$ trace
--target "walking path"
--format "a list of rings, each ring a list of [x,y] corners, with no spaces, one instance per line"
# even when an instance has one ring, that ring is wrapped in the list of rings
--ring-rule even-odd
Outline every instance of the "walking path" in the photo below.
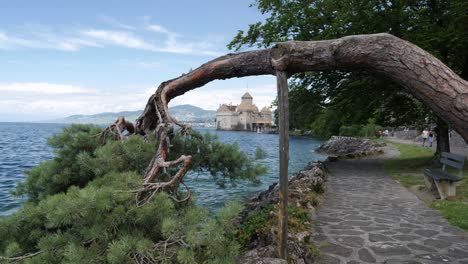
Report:
[[[389,141],[399,143],[406,144],[410,144],[417,145],[421,146],[422,144],[423,143],[419,142],[413,140],[399,139],[395,137],[385,137],[384,139]],[[450,146],[450,152],[468,157],[468,146]],[[433,146],[430,148],[435,152],[436,150],[437,142],[434,141]],[[427,142],[426,145],[427,146],[428,146]]]
[[[411,193],[385,173],[382,168],[382,159],[386,157],[382,157],[351,160],[342,160],[328,164],[330,174],[327,186],[327,192],[320,208],[317,212],[315,233],[313,237],[321,252],[319,263],[415,263],[468,263],[468,238],[462,229],[450,226],[446,220],[440,216],[439,212],[427,206]]]

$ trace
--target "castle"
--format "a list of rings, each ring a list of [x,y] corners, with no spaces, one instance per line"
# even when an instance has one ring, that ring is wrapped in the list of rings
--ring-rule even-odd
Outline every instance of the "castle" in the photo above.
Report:
[[[238,130],[249,131],[264,132],[269,130],[272,123],[272,113],[265,105],[260,112],[258,109],[253,103],[253,98],[247,91],[241,98],[241,104],[236,106],[224,104],[220,105],[216,113],[216,128],[219,130]]]

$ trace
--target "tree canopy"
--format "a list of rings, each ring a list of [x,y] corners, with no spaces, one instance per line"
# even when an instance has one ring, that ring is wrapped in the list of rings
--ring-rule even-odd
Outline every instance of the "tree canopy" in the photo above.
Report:
[[[270,47],[278,42],[290,40],[321,40],[341,37],[349,35],[387,32],[416,44],[439,58],[463,78],[468,79],[468,27],[466,23],[468,19],[468,3],[462,0],[402,1],[359,0],[353,1],[323,0],[312,1],[302,0],[289,1],[265,0],[256,0],[252,5],[267,17],[265,21],[252,24],[245,31],[241,29],[228,45],[230,49],[238,50],[244,47]],[[290,124],[292,128],[302,128],[311,129],[318,135],[338,134],[342,126],[364,125],[373,122],[386,126],[412,125],[424,122],[430,117],[429,110],[399,85],[391,82],[381,76],[362,71],[355,72],[323,72],[295,74],[290,82]]]
[[[97,137],[103,130],[98,127],[83,125],[72,125],[59,134],[50,138],[48,142],[55,150],[55,158],[44,162],[29,171],[26,182],[18,186],[17,193],[27,195],[28,200],[19,211],[7,217],[0,218],[0,263],[22,260],[26,263],[152,263],[156,262],[173,263],[220,263],[233,262],[241,247],[232,237],[235,232],[233,222],[242,207],[231,202],[214,216],[207,209],[196,206],[193,201],[179,202],[188,193],[177,185],[172,190],[156,193],[153,198],[142,206],[137,204],[135,193],[143,184],[143,172],[156,151],[157,139],[152,135],[146,138],[134,135],[122,141],[110,140],[101,145]],[[255,163],[254,159],[241,152],[237,145],[220,143],[215,136],[208,134],[203,135],[193,130],[186,134],[176,133],[173,138],[171,156],[177,157],[186,151],[193,153],[193,161],[189,169],[206,171],[213,175],[215,181],[221,184],[241,178],[255,180],[255,176],[264,172],[265,168]]]

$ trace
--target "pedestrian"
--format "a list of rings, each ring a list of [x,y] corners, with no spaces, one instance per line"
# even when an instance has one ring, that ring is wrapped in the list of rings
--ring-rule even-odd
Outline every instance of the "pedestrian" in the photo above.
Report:
[[[429,146],[430,147],[432,147],[433,144],[433,140],[434,134],[432,130],[429,130],[428,138]]]
[[[429,136],[429,132],[427,128],[425,128],[422,132],[422,141],[423,139],[422,146],[424,147],[427,140]]]

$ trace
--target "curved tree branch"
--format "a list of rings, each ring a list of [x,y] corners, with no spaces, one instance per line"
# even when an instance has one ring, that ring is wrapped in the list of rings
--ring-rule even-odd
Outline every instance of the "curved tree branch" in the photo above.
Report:
[[[439,60],[427,52],[413,44],[388,34],[374,34],[350,36],[334,40],[316,41],[292,41],[279,43],[272,48],[227,55],[217,58],[182,76],[162,83],[149,99],[144,111],[136,121],[136,132],[143,135],[155,129],[157,130],[159,143],[157,152],[147,169],[145,175],[145,184],[156,182],[157,175],[164,167],[172,136],[174,121],[168,113],[168,104],[170,100],[189,91],[202,86],[213,80],[258,75],[274,75],[278,72],[286,72],[290,75],[295,73],[311,71],[352,70],[362,69],[381,74],[407,88],[407,90],[429,107],[440,117],[448,123],[468,142],[468,83],[456,74]],[[186,165],[182,173],[178,172],[175,177],[181,181]]]
[[[170,122],[167,106],[170,100],[191,90],[200,87],[213,80],[267,74],[274,75],[276,71],[285,71],[290,74],[311,71],[350,70],[363,69],[381,74],[405,87],[414,95],[448,123],[468,142],[468,83],[456,74],[438,59],[415,45],[389,34],[373,34],[350,36],[334,40],[316,41],[292,41],[279,43],[273,48],[226,55],[211,61],[188,73],[177,78],[162,83],[147,104],[147,108],[155,106],[154,111],[146,111],[138,118],[141,122],[139,128],[154,128],[154,125],[149,127],[144,125],[144,121],[151,125],[150,120],[155,120],[155,115],[161,123]]]

